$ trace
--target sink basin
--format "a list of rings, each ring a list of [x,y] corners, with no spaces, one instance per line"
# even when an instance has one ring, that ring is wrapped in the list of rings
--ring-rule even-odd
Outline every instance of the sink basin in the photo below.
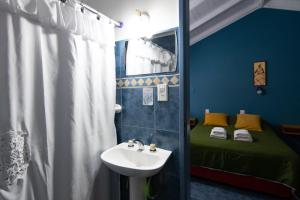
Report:
[[[118,173],[126,176],[135,177],[149,177],[154,175],[158,173],[164,165],[168,159],[172,152],[170,151],[159,148],[157,148],[155,152],[151,152],[148,145],[144,145],[144,151],[141,152],[137,150],[137,144],[133,147],[128,147],[128,143],[122,143],[115,146],[105,151],[101,154],[101,158],[104,163],[112,170]]]

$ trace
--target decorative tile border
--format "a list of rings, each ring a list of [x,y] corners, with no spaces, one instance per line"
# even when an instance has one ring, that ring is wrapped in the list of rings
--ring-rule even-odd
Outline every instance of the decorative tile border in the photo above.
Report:
[[[179,86],[179,74],[175,74],[173,75],[166,75],[150,76],[138,77],[134,77],[120,78],[116,80],[117,84],[117,88],[130,88],[135,87],[133,88],[142,87],[153,87],[159,84],[167,84],[170,86]]]

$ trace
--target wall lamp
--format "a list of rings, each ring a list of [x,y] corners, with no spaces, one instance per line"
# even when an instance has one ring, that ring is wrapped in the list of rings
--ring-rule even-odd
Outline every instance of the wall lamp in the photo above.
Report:
[[[257,87],[256,90],[257,95],[264,95],[265,94],[265,90],[261,87]]]

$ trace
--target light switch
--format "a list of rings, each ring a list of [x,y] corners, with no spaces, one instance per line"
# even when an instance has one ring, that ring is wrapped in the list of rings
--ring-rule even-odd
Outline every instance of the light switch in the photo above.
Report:
[[[156,100],[161,101],[168,101],[168,85],[166,84],[158,84],[157,87],[157,97],[158,99]]]

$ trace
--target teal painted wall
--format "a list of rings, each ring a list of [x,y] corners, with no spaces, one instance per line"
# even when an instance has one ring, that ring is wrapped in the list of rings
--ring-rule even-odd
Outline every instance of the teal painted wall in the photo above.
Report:
[[[247,113],[256,113],[261,115],[265,119],[274,124],[280,124],[284,123],[295,124],[300,124],[300,12],[266,9],[261,9],[249,15],[235,23],[199,42],[192,46],[190,52],[190,76],[191,94],[190,98],[191,116],[203,117],[204,109],[208,108],[213,112],[224,112],[233,115],[239,112],[240,109],[245,109]],[[262,96],[257,95],[252,81],[253,75],[253,62],[259,60],[267,60],[267,79],[266,94]]]

